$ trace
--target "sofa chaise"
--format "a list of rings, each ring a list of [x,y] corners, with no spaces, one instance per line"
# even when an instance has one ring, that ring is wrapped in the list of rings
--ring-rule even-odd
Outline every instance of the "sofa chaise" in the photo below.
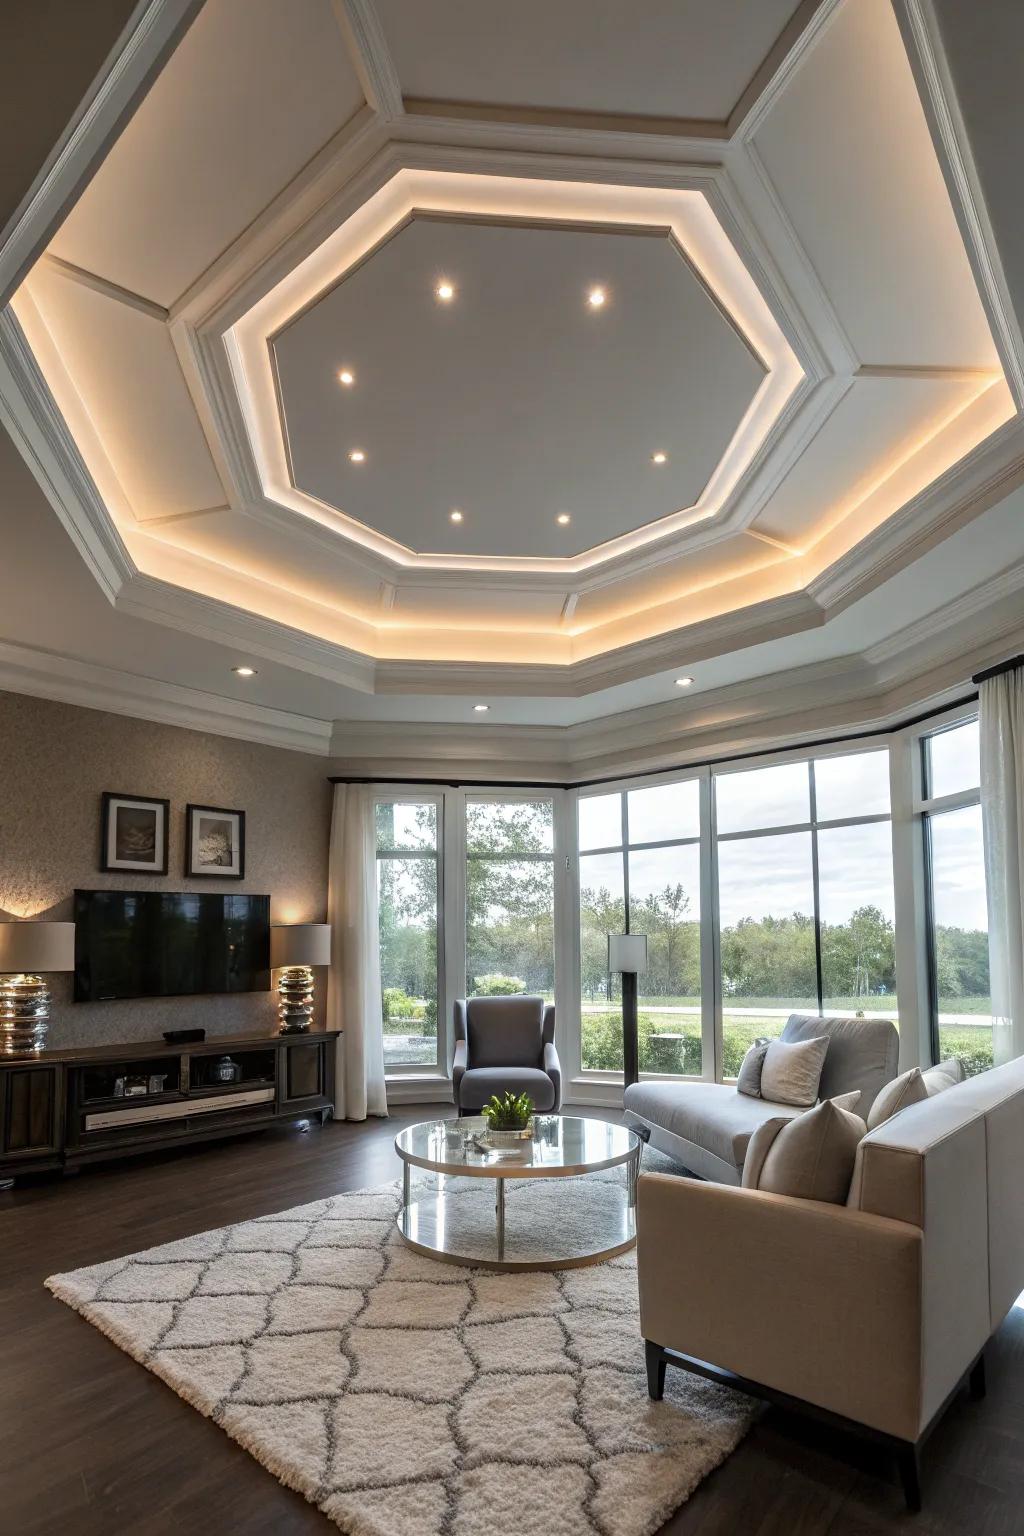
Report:
[[[650,1144],[698,1176],[724,1184],[739,1185],[749,1139],[762,1123],[778,1117],[796,1117],[804,1109],[738,1093],[734,1085],[699,1082],[671,1082],[647,1080],[628,1086],[623,1096],[627,1123],[649,1135]],[[874,1017],[831,1018],[793,1014],[780,1035],[784,1042],[797,1042],[825,1035],[830,1038],[818,1091],[823,1099],[860,1090],[861,1098],[854,1111],[865,1121],[876,1095],[897,1073],[900,1037],[892,1022]]]

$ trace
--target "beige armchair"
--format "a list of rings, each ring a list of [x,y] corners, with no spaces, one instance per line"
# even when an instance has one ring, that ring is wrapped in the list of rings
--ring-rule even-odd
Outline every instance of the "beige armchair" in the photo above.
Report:
[[[638,1262],[641,1316],[651,1397],[661,1397],[666,1365],[675,1365],[814,1415],[881,1442],[896,1452],[909,1507],[920,1507],[919,1458],[922,1443],[966,1377],[975,1396],[984,1392],[983,1348],[1024,1286],[1024,1204],[1019,1197],[1020,1168],[1024,1166],[1024,1061],[1015,1061],[901,1111],[862,1140],[847,1205],[833,1205],[661,1174],[642,1174],[638,1187]]]

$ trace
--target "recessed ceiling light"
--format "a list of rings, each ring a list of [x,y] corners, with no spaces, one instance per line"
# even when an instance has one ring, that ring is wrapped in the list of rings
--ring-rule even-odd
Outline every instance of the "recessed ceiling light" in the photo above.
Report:
[[[348,456],[351,463],[360,464],[365,461],[366,455],[364,451],[360,449],[353,449]]]
[[[355,380],[353,372],[348,369],[342,369],[338,375],[339,382],[345,386],[350,386],[354,384]]]
[[[558,524],[563,526],[568,525],[571,521],[571,515],[565,512],[557,514],[556,521]]]
[[[448,302],[453,299],[455,290],[453,284],[447,280],[442,280],[437,286],[435,292],[438,299],[443,302]]]
[[[255,668],[243,665],[231,668],[233,672],[240,677],[245,678],[250,678],[258,674]]]
[[[676,686],[682,688],[687,688],[693,685],[694,680],[692,676],[683,676],[675,679]]]
[[[458,509],[453,509],[449,514],[451,522],[457,524],[462,523],[464,518],[463,512]]]
[[[652,463],[656,465],[664,465],[667,461],[667,454],[663,451],[657,451],[652,454]]]
[[[606,301],[606,293],[604,289],[600,287],[594,287],[589,290],[587,297],[587,303],[592,308],[597,309],[603,306]]]
[[[473,706],[474,712],[481,713],[488,712],[490,705],[483,703],[478,703]]]

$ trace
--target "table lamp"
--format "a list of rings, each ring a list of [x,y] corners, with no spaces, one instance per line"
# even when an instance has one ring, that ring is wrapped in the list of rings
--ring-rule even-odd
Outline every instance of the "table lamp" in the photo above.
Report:
[[[608,968],[611,973],[621,973],[622,982],[623,1043],[624,1055],[624,1081],[626,1086],[638,1081],[639,1069],[637,974],[647,969],[647,936],[642,934],[608,934]]]
[[[309,1029],[313,1017],[314,997],[313,967],[329,965],[331,956],[331,928],[326,922],[274,926],[271,930],[271,966],[280,972],[278,979],[280,1033],[304,1032]]]
[[[49,1022],[50,995],[44,977],[47,973],[73,971],[75,962],[75,926],[73,922],[39,921],[0,921],[0,1054],[18,1054],[39,1050],[44,1046]]]

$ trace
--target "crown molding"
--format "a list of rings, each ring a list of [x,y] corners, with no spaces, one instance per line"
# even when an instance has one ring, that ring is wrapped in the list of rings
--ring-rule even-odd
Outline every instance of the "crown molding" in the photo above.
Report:
[[[930,0],[893,0],[894,10],[932,136],[933,144],[1005,373],[1018,410],[1024,410],[1024,337],[1007,281],[945,51],[940,28]]]
[[[369,106],[386,120],[401,115],[404,109],[401,85],[377,10],[372,0],[332,0],[334,10],[347,45],[350,56]]]
[[[960,693],[973,672],[1024,646],[1024,628],[1018,595],[1024,587],[1024,561],[858,657],[849,655],[776,673],[768,690],[763,678],[752,678],[717,690],[569,726],[473,726],[464,724],[319,720],[90,663],[39,648],[0,642],[0,689],[333,759],[335,769],[387,779],[437,773],[489,777],[499,782],[541,778],[567,782],[590,775],[654,771],[690,762],[818,740],[842,730],[887,730],[911,709],[941,704]]]
[[[1024,589],[1023,561],[864,652],[808,664],[773,674],[770,689],[761,677],[572,726],[477,726],[466,723],[335,722],[331,746],[332,770],[379,777],[435,776],[439,766],[455,775],[571,782],[592,775],[644,772],[745,752],[764,751],[822,739],[846,730],[886,732],[913,710],[942,706],[962,694],[974,672],[1024,645],[1019,593]]]
[[[0,310],[5,306],[79,194],[200,8],[203,0],[145,0],[136,9],[82,103],[0,237]]]
[[[85,662],[40,649],[0,642],[0,689],[178,727],[326,757],[330,746],[331,728],[329,723],[146,677]]]
[[[138,572],[59,409],[11,306],[0,312],[0,418],[107,600],[114,602],[122,589]]]
[[[807,591],[830,615],[853,603],[1024,484],[1024,419],[1016,415],[997,429],[860,541],[846,554],[808,583]]]
[[[374,663],[362,653],[303,631],[138,571],[117,595],[115,605],[118,611],[210,640],[334,682],[367,694],[374,691]]]
[[[729,650],[744,648],[820,625],[825,620],[821,608],[802,591],[778,597],[692,624],[565,666],[468,662],[404,661],[377,661],[374,692],[385,694],[471,694],[490,690],[503,696],[582,697],[680,665],[688,665]]]

